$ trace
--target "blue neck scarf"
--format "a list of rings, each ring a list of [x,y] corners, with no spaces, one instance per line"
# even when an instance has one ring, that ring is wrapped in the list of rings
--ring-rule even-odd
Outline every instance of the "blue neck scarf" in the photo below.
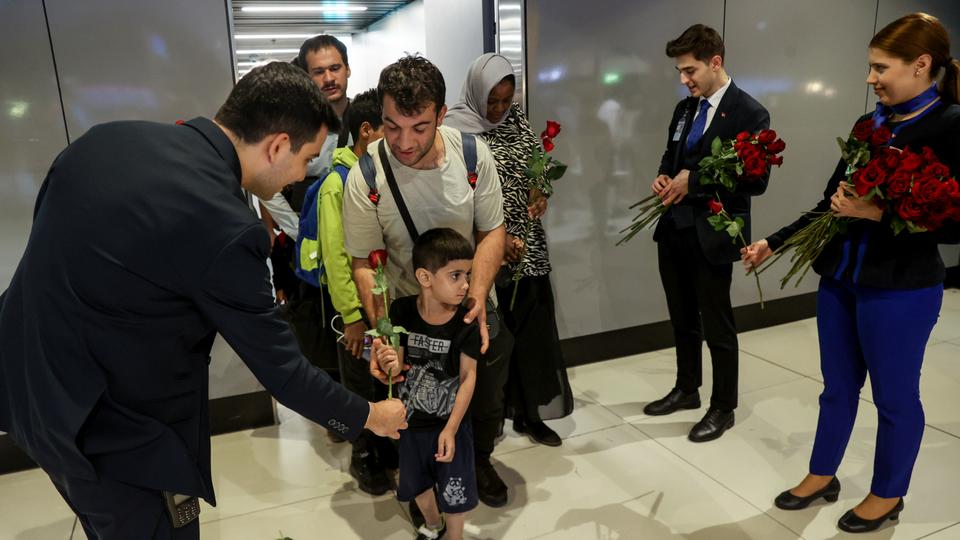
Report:
[[[880,102],[876,103],[876,108],[872,117],[875,128],[887,122],[892,114],[905,115],[910,114],[931,104],[940,97],[935,81],[929,88],[917,96],[905,102],[891,106],[884,105]],[[906,125],[915,121],[924,116],[926,112],[905,122],[900,122],[893,129],[894,133]]]

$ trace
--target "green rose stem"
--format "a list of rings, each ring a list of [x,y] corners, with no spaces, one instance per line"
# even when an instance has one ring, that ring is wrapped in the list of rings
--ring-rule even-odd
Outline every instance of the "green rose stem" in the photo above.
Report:
[[[513,275],[514,287],[512,293],[509,309],[513,311],[514,307],[520,280],[522,277],[522,272],[526,264],[527,246],[528,243],[533,221],[528,215],[526,220],[523,243],[523,252],[521,259],[516,268]]]
[[[392,373],[392,369],[388,369],[388,399],[392,399],[392,391],[393,383],[392,379],[393,377]]]

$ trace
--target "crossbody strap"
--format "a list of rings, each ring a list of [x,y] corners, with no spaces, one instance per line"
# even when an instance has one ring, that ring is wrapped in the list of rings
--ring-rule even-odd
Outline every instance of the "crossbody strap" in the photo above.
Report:
[[[378,152],[387,182],[399,211],[402,218],[411,237],[414,242],[418,239],[419,235],[401,193],[388,158],[385,148],[386,144],[382,141],[378,148]]]

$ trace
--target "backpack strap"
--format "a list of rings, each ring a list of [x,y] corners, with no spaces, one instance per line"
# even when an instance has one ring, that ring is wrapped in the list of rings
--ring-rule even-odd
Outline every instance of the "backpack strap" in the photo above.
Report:
[[[339,164],[333,167],[337,172],[341,178],[343,184],[346,185],[347,179],[349,173],[349,169],[345,165]]]
[[[463,154],[468,175],[467,180],[472,189],[476,189],[476,184],[478,176],[476,171],[477,167],[477,144],[475,135],[461,132],[461,138],[463,149]]]
[[[368,198],[374,205],[378,205],[380,200],[380,195],[376,187],[376,168],[372,156],[368,153],[365,152],[360,158],[359,163],[363,177],[369,189]],[[380,145],[384,144],[382,141]]]

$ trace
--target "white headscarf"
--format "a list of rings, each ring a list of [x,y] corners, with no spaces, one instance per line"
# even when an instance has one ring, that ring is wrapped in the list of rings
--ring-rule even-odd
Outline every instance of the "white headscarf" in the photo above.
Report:
[[[506,58],[498,54],[487,53],[482,55],[471,64],[466,78],[463,84],[459,101],[449,108],[443,120],[443,125],[454,128],[466,133],[479,134],[495,129],[507,116],[509,108],[495,124],[486,119],[487,107],[487,100],[492,89],[506,77],[514,74],[513,67]]]

